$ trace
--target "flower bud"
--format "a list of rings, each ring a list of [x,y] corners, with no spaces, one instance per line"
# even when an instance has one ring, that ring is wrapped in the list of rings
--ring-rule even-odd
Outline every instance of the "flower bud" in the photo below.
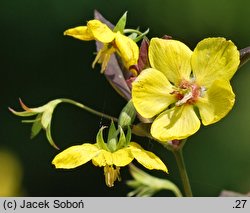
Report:
[[[152,196],[158,192],[162,190],[169,190],[173,192],[177,197],[181,197],[182,195],[178,187],[172,182],[166,179],[162,179],[152,176],[131,164],[130,165],[130,172],[131,174],[134,179],[126,182],[128,186],[129,186],[135,189],[126,195],[132,197],[130,196],[147,197]]]
[[[129,126],[133,123],[136,116],[136,111],[133,104],[132,100],[130,100],[122,110],[119,117],[118,122],[119,125],[123,128]]]

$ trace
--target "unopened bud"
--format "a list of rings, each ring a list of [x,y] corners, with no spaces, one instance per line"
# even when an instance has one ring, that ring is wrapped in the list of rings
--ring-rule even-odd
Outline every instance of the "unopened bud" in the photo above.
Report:
[[[136,116],[136,111],[132,101],[131,99],[122,110],[119,117],[118,122],[119,125],[123,128],[129,126],[133,123]]]

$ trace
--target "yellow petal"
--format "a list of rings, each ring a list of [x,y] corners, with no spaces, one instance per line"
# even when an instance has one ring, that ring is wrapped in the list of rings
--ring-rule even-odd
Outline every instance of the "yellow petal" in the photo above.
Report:
[[[174,107],[168,110],[167,110],[158,116],[154,121],[151,127],[151,132],[152,136],[159,140],[164,142],[167,141],[177,139],[184,139],[197,132],[200,127],[200,122],[198,118],[193,109],[193,105],[184,105],[180,107]]]
[[[96,63],[100,63],[102,64],[101,68],[101,72],[102,74],[105,70],[107,66],[111,56],[115,51],[115,48],[111,47],[108,47],[110,46],[105,44],[99,51],[98,54],[97,54],[95,59],[92,64],[92,67],[93,69]]]
[[[236,71],[240,62],[239,57],[239,52],[235,46],[232,41],[228,41],[223,38],[207,38],[198,43],[196,47],[192,56],[191,63],[194,75],[197,81],[197,83],[208,88],[215,80],[222,79],[229,81],[232,77]]]
[[[124,63],[127,69],[129,69],[130,66],[135,65],[136,65],[138,60],[139,54],[139,49],[136,43],[130,38],[121,34],[120,32],[117,32],[115,39],[115,43],[118,49],[118,52],[121,57],[124,61]]]
[[[146,118],[150,118],[161,112],[165,109],[172,103],[176,101],[174,95],[169,94],[173,91],[173,87],[165,76],[160,72],[154,69],[150,68],[143,71],[135,80],[132,85],[132,100],[135,107],[139,114]]]
[[[173,40],[168,40],[156,38],[152,38],[150,42],[149,49],[149,58],[151,66],[156,69],[164,73],[170,82],[174,83],[177,87],[179,85],[180,81],[184,79],[188,80],[190,76],[191,70],[190,60],[191,58],[192,52],[186,45],[179,41]]]
[[[116,34],[105,24],[104,24],[98,20],[90,20],[92,21],[88,21],[87,25],[88,29],[93,35],[95,39],[103,43],[109,43],[114,40]]]
[[[94,165],[98,166],[115,165],[119,167],[128,165],[133,159],[133,157],[128,149],[124,148],[112,153],[104,150],[101,151],[99,155],[93,158],[92,161]]]
[[[103,166],[109,165],[113,165],[112,153],[105,150],[101,150],[99,154],[95,157],[92,159],[92,163],[96,166],[102,167]]]
[[[99,149],[95,145],[87,143],[85,143],[81,145],[72,146],[68,148],[60,153],[53,159],[52,164],[54,164],[56,168],[60,168],[69,169],[74,168],[86,163],[91,160],[94,156],[98,155],[99,151]]]
[[[218,80],[213,83],[209,89],[205,94],[204,97],[198,99],[198,102],[195,104],[198,106],[202,121],[203,125],[208,125],[216,122],[223,118],[232,108],[234,104],[235,100],[235,96],[233,92],[229,82],[221,80]]]
[[[144,150],[139,144],[132,142],[129,145],[129,146],[134,157],[138,162],[146,168],[151,170],[154,169],[161,170],[165,172],[168,172],[168,170],[165,164],[161,161],[159,157],[157,157],[154,153]]]
[[[121,149],[113,153],[112,152],[113,164],[119,167],[125,166],[132,162],[132,161],[134,158],[129,149],[128,148],[125,148]]]
[[[92,34],[87,28],[87,26],[80,26],[78,27],[72,28],[65,31],[64,34],[65,35],[71,36],[78,39],[86,41],[93,40],[95,39]]]

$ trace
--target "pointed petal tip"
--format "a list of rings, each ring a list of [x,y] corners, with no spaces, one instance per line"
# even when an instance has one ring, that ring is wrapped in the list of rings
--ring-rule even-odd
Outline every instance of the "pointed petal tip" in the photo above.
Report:
[[[8,107],[8,110],[13,113],[16,113],[16,111],[10,107]]]
[[[55,149],[60,150],[60,149],[54,142],[50,144],[55,148]]]
[[[56,163],[55,160],[56,162],[56,156],[52,161],[51,163],[56,169],[59,168]]]
[[[16,111],[10,107],[8,107],[8,110],[12,113],[18,116],[21,114],[19,113],[23,114],[21,113],[23,112],[19,112]]]
[[[63,34],[65,36],[71,36],[70,33],[70,29],[68,29],[64,31]]]
[[[55,149],[60,150],[60,148],[54,143],[52,143],[54,144],[50,143]]]
[[[25,105],[21,99],[22,98],[19,98],[19,102],[23,110],[24,108],[25,111],[29,111],[31,109]]]

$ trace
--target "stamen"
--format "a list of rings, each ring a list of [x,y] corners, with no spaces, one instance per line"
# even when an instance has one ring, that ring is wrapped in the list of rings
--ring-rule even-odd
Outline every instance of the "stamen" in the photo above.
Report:
[[[201,86],[200,89],[200,97],[203,97],[207,89],[203,86]]]
[[[113,165],[106,165],[104,168],[105,181],[107,186],[109,187],[113,187],[114,186],[114,182],[118,179],[119,181],[121,180],[120,173],[120,167],[118,167],[114,168]]]
[[[185,94],[183,98],[175,103],[176,106],[180,106],[186,103],[187,103],[187,101],[191,99],[193,96],[192,91],[188,92],[190,93]]]

